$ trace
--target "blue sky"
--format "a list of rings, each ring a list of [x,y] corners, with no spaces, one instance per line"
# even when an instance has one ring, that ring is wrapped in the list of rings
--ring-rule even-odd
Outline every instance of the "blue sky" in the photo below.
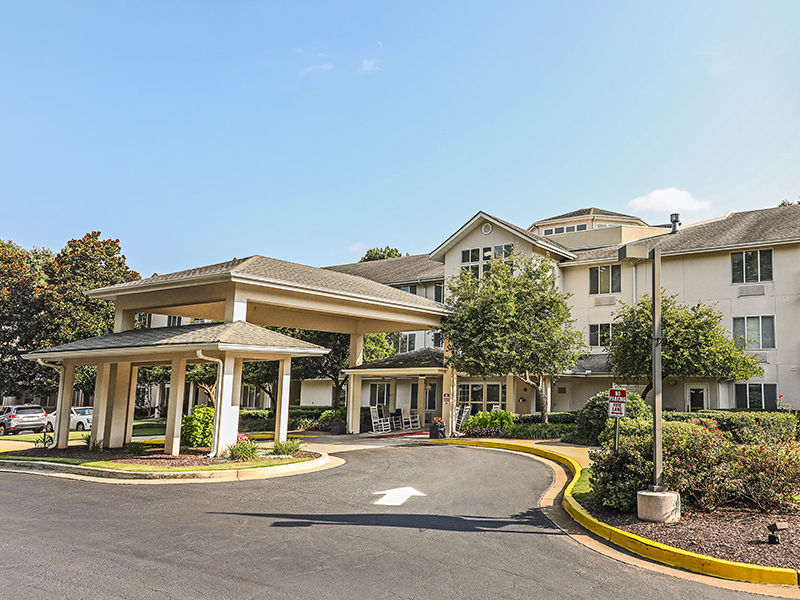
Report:
[[[146,275],[256,254],[318,265],[355,261],[366,247],[389,244],[411,253],[428,252],[480,209],[525,226],[538,219],[588,205],[636,213],[653,222],[666,222],[669,211],[680,210],[685,222],[733,210],[765,207],[800,198],[800,2],[485,2],[50,2],[0,1],[0,238],[59,249],[67,239],[95,229],[121,240],[130,265]]]

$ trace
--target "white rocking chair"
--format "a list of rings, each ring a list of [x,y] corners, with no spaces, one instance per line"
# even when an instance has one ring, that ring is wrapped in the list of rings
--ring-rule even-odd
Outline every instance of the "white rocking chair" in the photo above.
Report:
[[[380,417],[376,406],[370,406],[370,414],[372,422],[372,431],[378,433],[386,433],[391,432],[391,422],[389,417]]]
[[[456,421],[455,434],[457,435],[461,435],[461,428],[464,422],[469,418],[471,411],[471,405],[467,404],[467,405],[462,406],[460,412],[457,417]]]
[[[416,429],[420,428],[419,416],[417,411],[403,408],[402,411],[402,423],[403,429]]]

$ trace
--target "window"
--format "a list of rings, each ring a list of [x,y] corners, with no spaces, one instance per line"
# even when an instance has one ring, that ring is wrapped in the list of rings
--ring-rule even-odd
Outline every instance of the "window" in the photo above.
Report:
[[[773,280],[772,254],[772,250],[752,250],[748,251],[731,253],[732,283],[748,283]]]
[[[585,224],[581,224],[576,226],[576,231],[583,231],[587,230],[587,225]]]
[[[735,394],[736,408],[744,409],[769,410],[777,410],[777,384],[771,383],[737,383],[735,386]]]
[[[433,335],[433,346],[439,348],[443,347],[443,337],[441,331],[436,331]]]
[[[471,415],[481,411],[491,411],[493,406],[498,405],[501,409],[505,409],[506,405],[506,385],[498,383],[469,383],[458,385],[458,401],[460,405],[471,405]]]
[[[462,270],[471,272],[476,277],[480,277],[482,273],[486,276],[490,271],[490,262],[493,257],[500,260],[506,260],[506,263],[513,266],[510,259],[513,254],[513,244],[504,244],[491,247],[487,247],[462,250]]]
[[[389,402],[390,384],[386,383],[370,383],[370,406],[388,406]]]
[[[544,235],[552,235],[553,233],[553,229],[551,228],[544,230]]]
[[[416,333],[399,333],[399,347],[398,352],[402,353],[405,352],[411,351],[415,349]]]
[[[605,323],[601,324],[589,324],[589,345],[595,347],[603,347],[608,346],[613,329],[613,324],[609,323]]]
[[[768,349],[776,347],[775,332],[775,316],[749,316],[747,317],[733,317],[733,336],[739,347],[745,347],[750,350],[757,349]]]
[[[181,325],[182,317],[168,316],[167,319],[167,326],[170,327],[180,326]]]
[[[513,244],[506,244],[504,245],[498,245],[494,246],[494,257],[501,260],[506,259],[511,257],[513,253]],[[485,260],[489,260],[486,257]]]
[[[442,283],[435,283],[434,288],[434,300],[437,302],[443,302],[443,297],[444,289]]]
[[[417,294],[417,285],[406,285],[400,287],[401,290],[415,295]]]
[[[608,228],[609,226],[608,224],[600,223],[598,224],[596,224],[595,228],[597,229],[601,229]]]
[[[437,387],[435,383],[426,383],[426,392],[425,411],[436,411],[436,397]],[[413,409],[417,409],[417,403],[418,383],[411,383],[410,408]]]
[[[621,264],[596,267],[590,267],[589,272],[590,283],[589,284],[590,289],[589,294],[596,294],[617,293],[621,292]]]
[[[565,228],[563,227],[555,227],[554,229],[554,233],[557,234],[559,234],[564,233]]]
[[[479,262],[480,258],[480,249],[476,248],[472,249],[462,250],[462,263]]]
[[[569,233],[570,232],[574,232],[575,230],[575,226],[568,226],[565,228],[565,232]]]

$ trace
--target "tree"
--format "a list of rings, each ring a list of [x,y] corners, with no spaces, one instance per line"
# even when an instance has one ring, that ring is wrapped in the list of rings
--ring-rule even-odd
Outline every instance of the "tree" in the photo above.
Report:
[[[538,400],[541,396],[544,376],[555,376],[571,368],[584,351],[583,336],[574,329],[567,300],[568,295],[557,288],[554,266],[549,259],[516,257],[513,267],[493,258],[489,271],[482,279],[465,270],[448,282],[447,306],[450,311],[443,324],[443,333],[453,348],[448,364],[469,375],[483,377],[512,374],[532,387]],[[547,422],[548,404],[543,401],[543,421]]]
[[[366,262],[385,259],[402,257],[404,255],[396,248],[394,248],[387,245],[383,248],[376,247],[368,249],[364,255],[360,260],[360,262]]]
[[[350,338],[348,334],[302,330],[295,330],[286,334],[330,349],[330,353],[317,357],[304,357],[293,360],[292,374],[294,378],[299,380],[310,379],[330,379],[333,384],[333,398],[332,403],[334,408],[338,407],[342,390],[348,377],[341,371],[349,366],[350,346]]]
[[[673,377],[679,378],[692,377],[715,379],[719,381],[747,380],[764,373],[757,362],[729,336],[721,324],[722,314],[713,307],[699,302],[690,306],[678,303],[675,295],[662,295],[662,378]],[[633,382],[644,379],[648,382],[642,395],[644,399],[652,388],[652,301],[650,295],[645,295],[632,305],[622,303],[622,307],[616,312],[608,349],[611,367],[615,377],[626,382]]]

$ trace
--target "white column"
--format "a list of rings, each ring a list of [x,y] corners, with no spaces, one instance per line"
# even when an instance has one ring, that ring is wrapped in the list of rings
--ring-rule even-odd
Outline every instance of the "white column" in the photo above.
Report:
[[[287,441],[289,408],[289,400],[291,377],[291,358],[288,357],[279,361],[279,365],[276,395],[275,420],[275,427],[274,438],[275,442],[283,443]]]
[[[237,438],[238,430],[241,374],[242,368],[242,360],[231,356],[226,353],[223,360],[223,372],[220,381],[221,388],[219,404],[216,408],[219,412],[217,450],[217,456],[221,456],[227,451],[227,447],[235,443]]]
[[[397,407],[397,379],[393,377],[390,380],[389,411],[390,413],[394,413]]]
[[[114,332],[117,333],[134,329],[135,316],[136,311],[132,310],[125,310],[117,307],[115,311]]]
[[[360,433],[361,384],[361,375],[350,375],[347,383],[348,389],[347,416],[347,430],[349,433],[356,434]],[[359,365],[363,363],[363,350],[364,344],[363,335],[354,333],[350,335],[350,367]]]
[[[131,442],[135,411],[137,384],[139,367],[134,365],[131,369],[129,388],[129,393],[126,417],[126,419],[124,443],[127,444]]]
[[[449,437],[453,436],[456,425],[456,418],[457,414],[455,410],[457,399],[457,377],[454,367],[448,367],[443,375],[442,406],[442,418],[445,424],[445,435]],[[448,339],[444,339],[444,355],[446,363],[452,352],[451,346]]]
[[[226,300],[224,321],[227,323],[238,321],[246,321],[247,317],[247,300],[240,295],[233,292]]]
[[[103,440],[105,428],[106,417],[109,401],[110,363],[102,363],[97,366],[97,371],[93,405],[93,409],[91,435],[91,442],[95,443]]]
[[[506,410],[513,413],[517,413],[516,400],[515,376],[510,374],[506,376]]]
[[[66,361],[63,365],[63,374],[60,378],[56,422],[54,430],[54,446],[58,448],[67,448],[69,440],[69,427],[74,389],[74,376],[75,364]]]
[[[425,377],[418,377],[417,386],[417,410],[418,410],[420,426],[424,428],[426,419],[426,400],[427,394],[425,388]]]
[[[180,451],[181,430],[185,381],[186,362],[186,358],[174,358],[171,364],[170,393],[169,393],[165,440],[164,453],[177,456]]]
[[[129,401],[129,390],[131,370],[130,361],[120,363],[112,363],[110,371],[109,396],[104,428],[103,443],[104,448],[119,448],[123,446],[127,419],[127,409]]]

